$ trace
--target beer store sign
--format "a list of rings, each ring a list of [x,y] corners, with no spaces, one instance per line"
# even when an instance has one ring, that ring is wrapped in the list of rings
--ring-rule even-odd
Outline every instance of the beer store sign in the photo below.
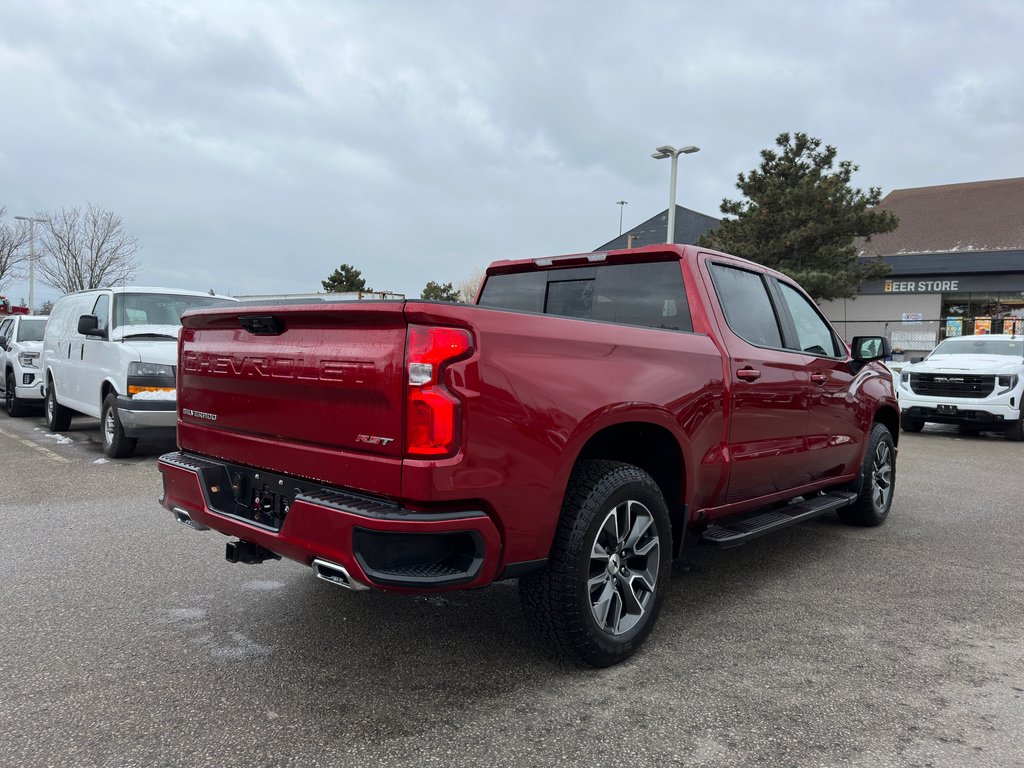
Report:
[[[944,280],[893,280],[884,280],[883,293],[927,293],[956,292],[960,290],[960,279]]]

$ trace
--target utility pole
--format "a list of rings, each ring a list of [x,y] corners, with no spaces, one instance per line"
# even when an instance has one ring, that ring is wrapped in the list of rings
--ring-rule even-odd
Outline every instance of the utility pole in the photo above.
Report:
[[[15,219],[29,222],[30,232],[29,287],[29,293],[28,304],[30,313],[34,312],[34,271],[35,253],[34,244],[35,240],[34,235],[34,225],[36,222],[45,223],[49,219],[20,216],[14,216]]]

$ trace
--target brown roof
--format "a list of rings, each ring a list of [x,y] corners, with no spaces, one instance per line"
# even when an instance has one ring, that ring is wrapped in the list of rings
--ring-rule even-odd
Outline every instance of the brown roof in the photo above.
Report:
[[[1024,178],[1007,179],[894,190],[880,201],[878,208],[892,211],[900,218],[899,226],[893,232],[873,236],[870,241],[858,240],[862,255],[893,255],[913,253],[935,253],[959,251],[982,251],[1024,249]]]

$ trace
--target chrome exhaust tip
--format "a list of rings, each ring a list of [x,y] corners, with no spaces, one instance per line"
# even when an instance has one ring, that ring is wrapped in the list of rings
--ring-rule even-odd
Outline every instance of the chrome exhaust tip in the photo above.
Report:
[[[187,511],[178,507],[173,507],[172,512],[178,522],[197,531],[203,531],[210,529],[206,526],[193,519]]]
[[[330,583],[354,591],[362,591],[369,590],[369,586],[353,578],[343,566],[318,558],[311,563],[317,577]]]

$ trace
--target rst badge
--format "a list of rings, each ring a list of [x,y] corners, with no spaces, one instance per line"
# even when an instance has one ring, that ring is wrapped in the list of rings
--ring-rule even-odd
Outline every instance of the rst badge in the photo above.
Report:
[[[393,438],[389,438],[369,435],[359,434],[356,439],[356,443],[363,443],[373,445],[377,445],[386,446],[395,440]]]

